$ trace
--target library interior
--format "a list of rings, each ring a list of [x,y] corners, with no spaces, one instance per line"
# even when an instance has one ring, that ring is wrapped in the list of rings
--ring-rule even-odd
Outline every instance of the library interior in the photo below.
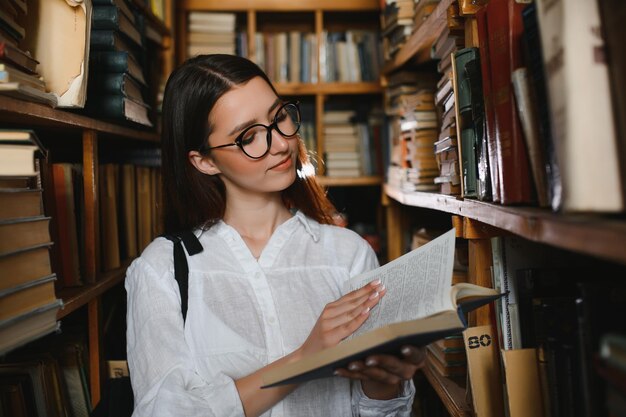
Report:
[[[420,349],[424,357],[419,370],[404,383],[415,387],[407,410],[388,415],[424,417],[626,417],[626,48],[626,1],[617,0],[1,0],[0,11],[0,417],[130,416],[140,400],[132,395],[133,364],[127,357],[127,270],[155,239],[163,240],[165,203],[162,139],[167,79],[187,60],[198,55],[223,54],[248,58],[266,74],[282,103],[286,103],[311,164],[298,167],[297,176],[316,182],[335,208],[330,228],[345,228],[365,242],[380,266],[420,249],[436,257],[429,243],[454,228],[454,248],[444,286],[473,284],[495,290],[499,298],[468,313],[459,312],[465,328],[443,334]],[[294,325],[268,326],[265,317],[256,324],[268,340]],[[278,114],[266,121],[268,148],[281,132]],[[184,310],[188,304],[174,278],[175,248],[168,279]],[[421,277],[435,272],[423,255],[412,271]],[[236,283],[252,294],[260,288],[252,278]],[[277,359],[264,351],[253,359],[261,367]],[[185,340],[198,323],[180,321]],[[144,408],[134,415],[160,415],[158,408]],[[232,328],[214,329],[217,337],[231,337]],[[276,408],[276,415],[289,415],[289,407]],[[190,316],[199,313],[190,296]],[[411,309],[405,293],[400,309]],[[396,290],[390,277],[386,297]],[[239,139],[235,153],[248,149]],[[208,388],[213,383],[197,371]],[[199,231],[218,226],[198,224]],[[402,311],[390,323],[401,321]]]

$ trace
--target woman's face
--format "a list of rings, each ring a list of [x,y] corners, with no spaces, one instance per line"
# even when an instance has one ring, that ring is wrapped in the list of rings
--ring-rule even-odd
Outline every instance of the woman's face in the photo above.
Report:
[[[262,192],[275,192],[283,190],[293,183],[296,173],[296,160],[298,149],[298,140],[296,136],[286,138],[273,128],[271,145],[267,154],[259,159],[251,159],[237,146],[230,146],[211,150],[209,155],[200,159],[192,157],[192,162],[200,171],[213,175],[220,175],[228,190],[234,187],[247,191]],[[208,140],[210,148],[231,143],[248,127],[257,123],[270,125],[283,102],[277,97],[267,82],[260,77],[255,77],[246,83],[234,87],[218,100],[209,116],[209,122],[213,128]]]

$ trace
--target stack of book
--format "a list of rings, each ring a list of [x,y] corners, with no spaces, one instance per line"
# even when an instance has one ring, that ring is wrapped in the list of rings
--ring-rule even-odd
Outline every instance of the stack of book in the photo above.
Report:
[[[43,152],[34,132],[2,130],[0,134],[0,355],[59,328],[55,315],[63,303],[56,298],[54,282],[57,278],[52,272],[49,249],[52,244],[49,231],[50,218],[43,215],[43,207],[41,182],[38,178],[38,165],[35,160],[36,152]]]
[[[438,140],[435,144],[435,152],[440,172],[435,181],[439,186],[439,190],[442,194],[453,195],[461,195],[459,156],[457,138],[457,125],[455,107],[456,98],[453,86],[454,82],[452,63],[451,59],[454,52],[463,47],[464,43],[464,37],[463,33],[464,27],[463,20],[459,15],[458,3],[452,3],[447,10],[447,23],[445,28],[434,43],[431,52],[432,56],[439,59],[437,67],[440,77],[435,95],[435,102],[442,117]]]
[[[46,87],[44,82],[37,71],[38,61],[27,52],[20,48],[19,44],[26,34],[26,29],[19,23],[28,12],[27,2],[23,0],[8,0],[0,3],[0,94],[8,95],[27,100],[48,104],[54,107],[58,104],[55,96],[46,92]]]
[[[91,113],[101,117],[148,126],[152,126],[148,113],[149,108],[145,101],[143,91],[146,85],[142,63],[145,45],[144,26],[143,18],[133,12],[125,0],[96,0],[93,12],[90,45],[90,77],[87,107]]]
[[[386,2],[386,6],[381,16],[381,23],[383,39],[383,51],[385,60],[391,59],[405,43],[409,35],[413,32],[415,8],[414,1],[410,0],[392,0]]]
[[[443,377],[451,378],[463,381],[467,373],[467,361],[463,339],[461,335],[456,335],[441,339],[427,346],[427,361],[433,370]]]
[[[356,112],[352,110],[326,110],[323,116],[324,125],[323,129],[324,141],[324,154],[326,175],[336,177],[355,177],[361,175],[362,171],[361,150],[361,141],[359,135],[359,128],[355,120],[356,116]]]
[[[195,11],[188,14],[188,26],[187,53],[189,57],[204,54],[224,54],[235,55],[237,50],[236,21],[236,15],[233,13],[224,13],[202,12]],[[245,36],[239,41],[245,41]],[[239,54],[246,56],[245,52]],[[243,45],[240,45],[240,49],[243,49]]]
[[[416,2],[413,20],[413,31],[416,31],[427,19],[437,6],[440,0],[420,0],[422,1]]]

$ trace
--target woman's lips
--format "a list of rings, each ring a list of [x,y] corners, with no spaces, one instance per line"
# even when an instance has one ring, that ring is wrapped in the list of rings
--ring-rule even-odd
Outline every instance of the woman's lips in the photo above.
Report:
[[[284,160],[271,168],[269,169],[274,170],[283,171],[288,169],[291,168],[292,164],[292,159],[293,158],[289,157]]]

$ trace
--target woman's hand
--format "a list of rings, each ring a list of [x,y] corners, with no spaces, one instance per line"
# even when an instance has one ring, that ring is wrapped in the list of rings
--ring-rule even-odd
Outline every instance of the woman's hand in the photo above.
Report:
[[[370,311],[380,300],[384,295],[386,291],[379,279],[345,295],[337,300],[326,305],[308,337],[300,349],[302,355],[309,355],[325,348],[334,346],[351,334],[361,326],[369,316]]]
[[[385,400],[397,397],[399,395],[401,387],[401,382],[411,379],[417,371],[425,365],[425,349],[410,346],[406,346],[401,349],[403,357],[401,358],[389,355],[373,355],[368,357],[364,362],[356,361],[349,364],[348,369],[341,369],[337,370],[337,375],[354,379],[361,380],[363,391],[369,398]]]

